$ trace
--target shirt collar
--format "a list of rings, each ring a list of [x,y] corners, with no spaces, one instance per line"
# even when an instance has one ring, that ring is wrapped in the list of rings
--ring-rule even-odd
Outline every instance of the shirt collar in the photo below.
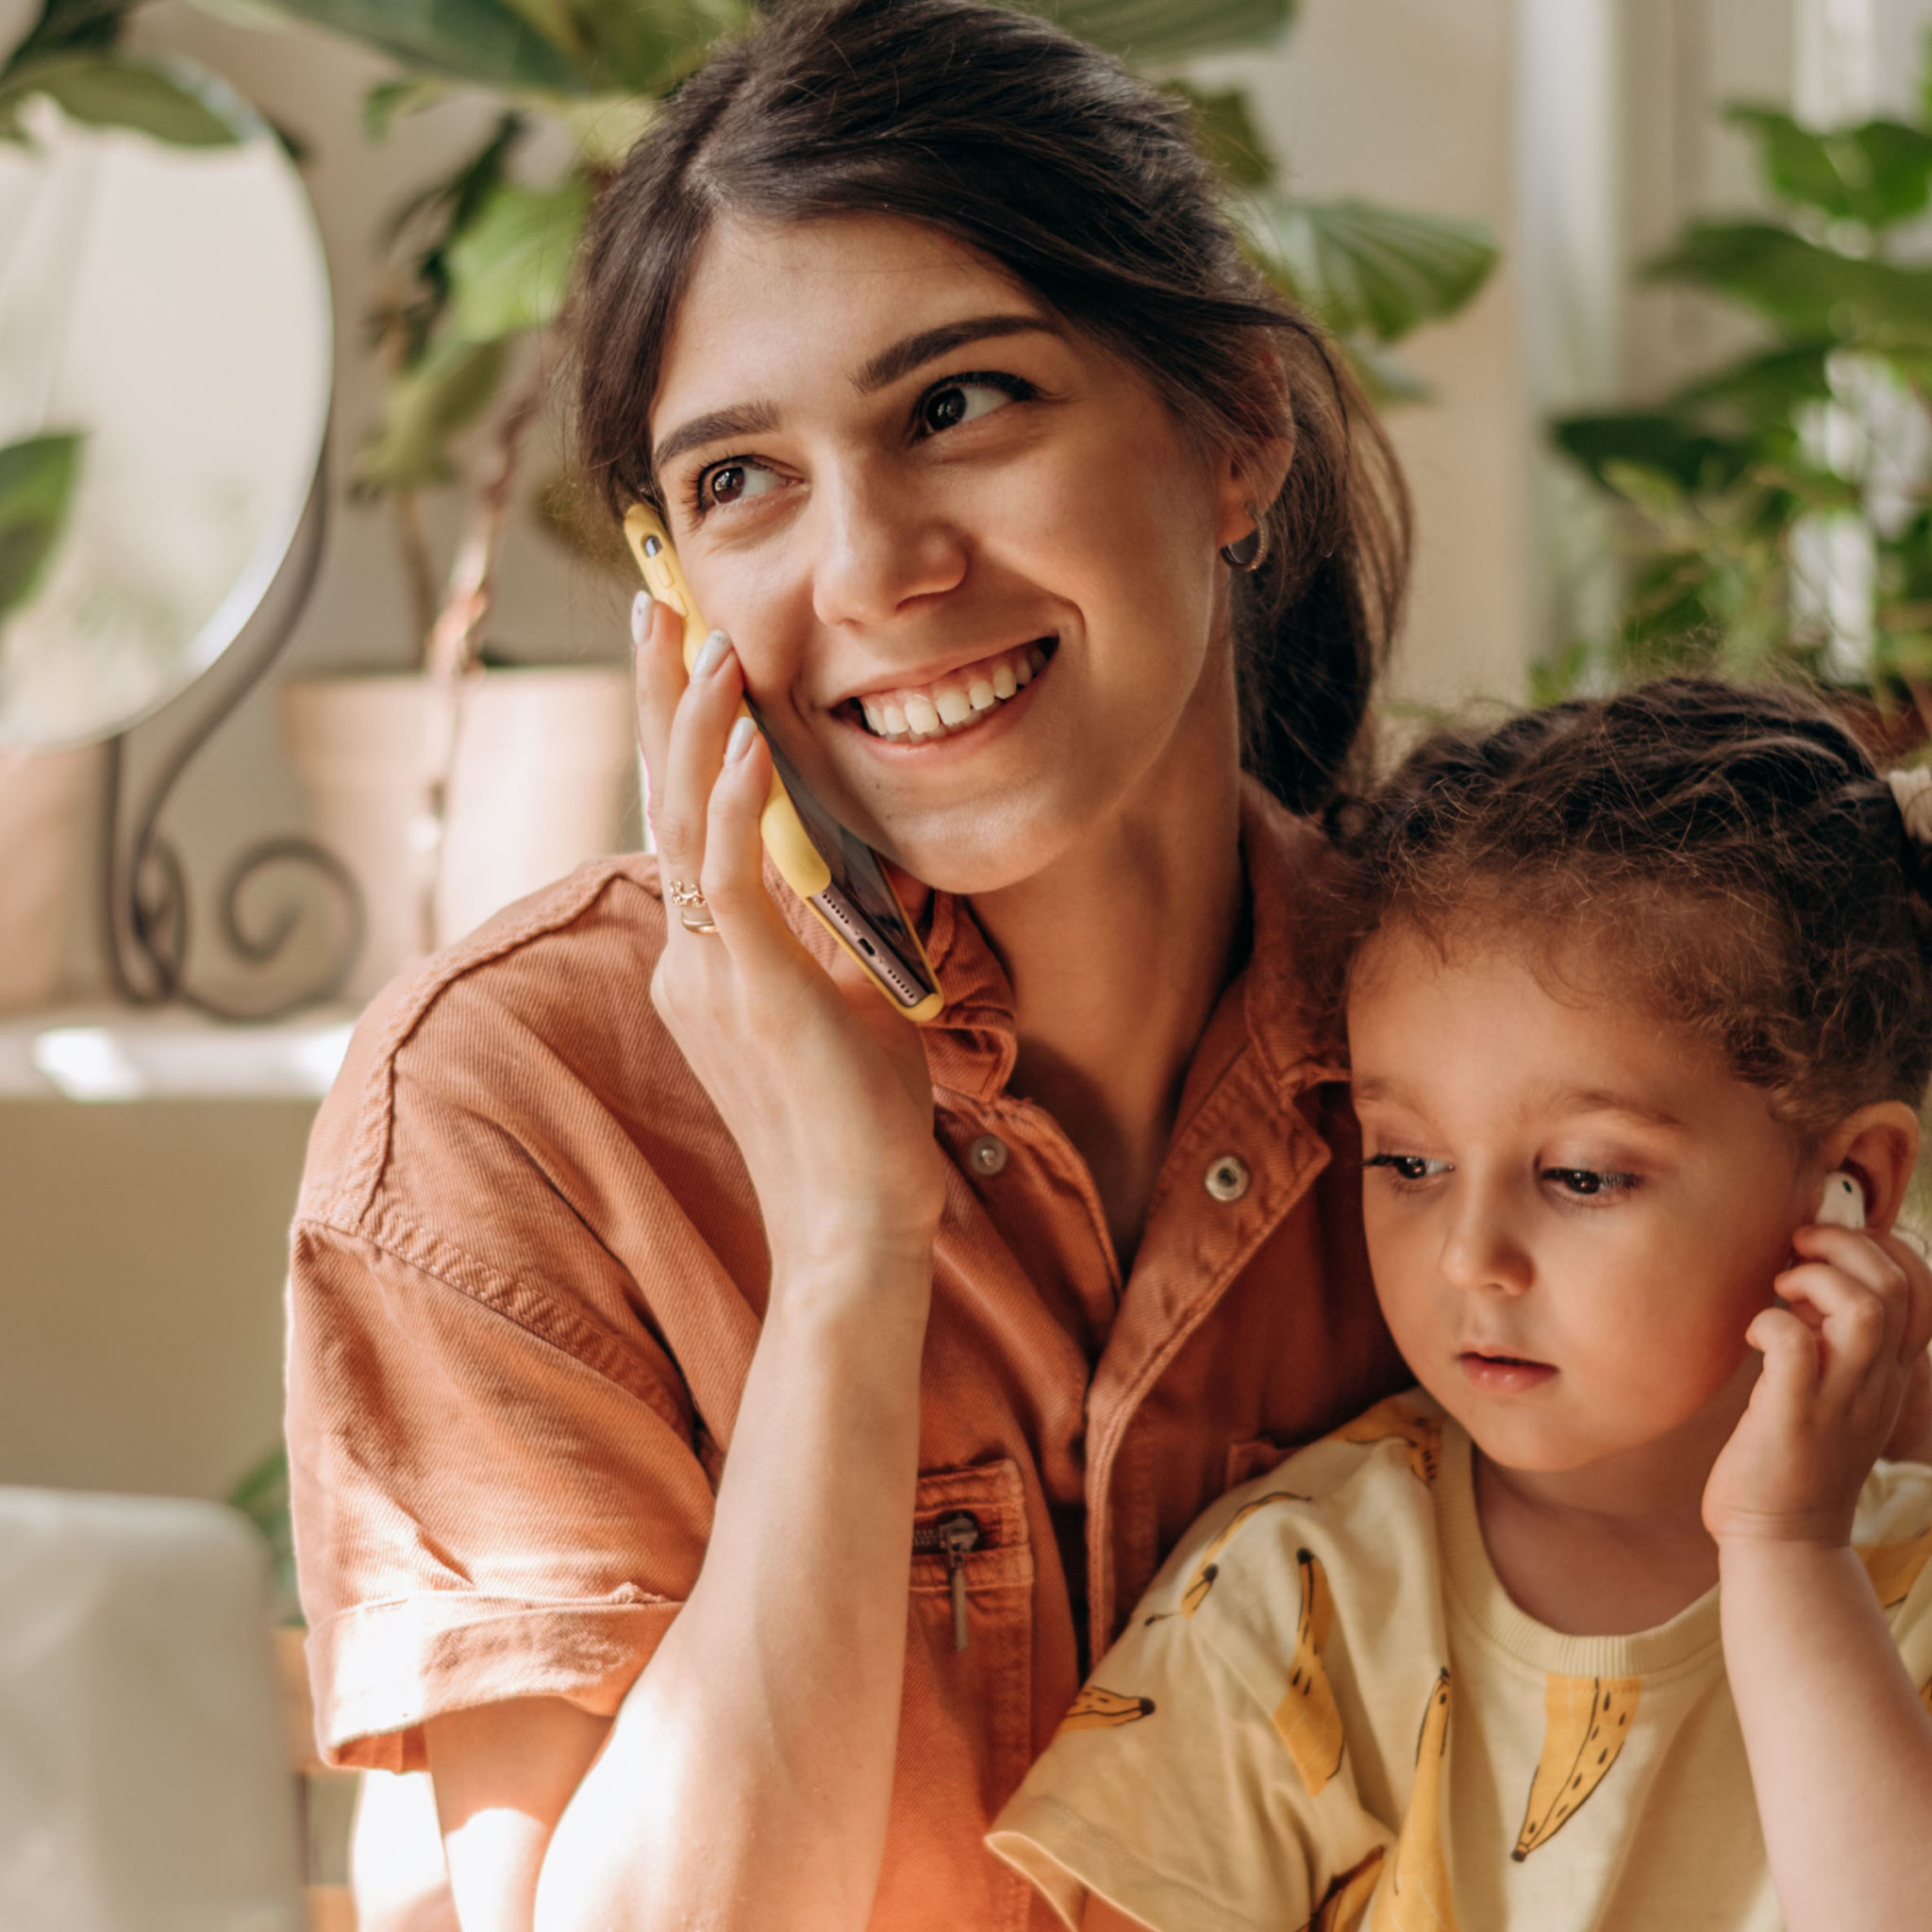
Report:
[[[1241,998],[1247,1038],[1274,1083],[1287,1088],[1343,1076],[1340,1043],[1314,1016],[1307,978],[1310,963],[1303,939],[1305,900],[1329,859],[1320,829],[1285,808],[1256,778],[1243,777],[1241,808],[1241,848],[1250,910],[1252,940],[1250,958],[1223,1000]],[[925,945],[947,1001],[941,1014],[925,1028],[928,1062],[936,1085],[980,1099],[992,1099],[1006,1088],[1018,1056],[1013,996],[1007,974],[965,902],[950,892],[933,893]]]

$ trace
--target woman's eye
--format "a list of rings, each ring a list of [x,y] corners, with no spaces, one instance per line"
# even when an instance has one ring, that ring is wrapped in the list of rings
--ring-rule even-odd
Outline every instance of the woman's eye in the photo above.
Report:
[[[762,465],[744,459],[733,459],[716,465],[706,471],[698,481],[697,499],[700,511],[731,504],[766,492],[776,486],[777,479],[774,473]]]
[[[921,427],[928,434],[943,431],[991,413],[1017,400],[1011,390],[990,382],[966,379],[948,383],[928,392],[920,405]]]
[[[1542,1178],[1576,1197],[1594,1198],[1629,1191],[1638,1185],[1637,1176],[1624,1173],[1567,1167],[1553,1167],[1542,1170]]]
[[[1450,1163],[1445,1160],[1410,1155],[1384,1153],[1369,1157],[1365,1164],[1369,1167],[1386,1169],[1400,1182],[1414,1184],[1431,1179],[1449,1171]]]

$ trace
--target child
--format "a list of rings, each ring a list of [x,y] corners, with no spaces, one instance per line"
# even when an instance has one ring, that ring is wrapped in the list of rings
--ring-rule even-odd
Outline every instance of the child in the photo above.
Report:
[[[1932,1925],[1932,1468],[1875,1461],[1932,1328],[1932,1274],[1890,1231],[1913,1165],[1932,1046],[1932,861],[1907,833],[1901,800],[1831,716],[1800,695],[1675,680],[1423,744],[1376,799],[1335,815],[1359,912],[1344,983],[1370,1257],[1387,1322],[1425,1391],[1392,1399],[1225,1498],[1188,1534],[991,1835],[1073,1926],[1501,1932],[1638,1927],[1822,1932]],[[1840,1174],[1862,1194],[1868,1230],[1813,1224]]]

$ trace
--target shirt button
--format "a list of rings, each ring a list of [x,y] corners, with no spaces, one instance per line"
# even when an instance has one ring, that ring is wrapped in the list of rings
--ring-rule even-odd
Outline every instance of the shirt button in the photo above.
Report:
[[[996,1136],[989,1134],[974,1139],[968,1148],[968,1161],[974,1174],[989,1177],[998,1175],[1008,1165],[1009,1155],[1006,1143]]]
[[[1252,1179],[1250,1169],[1241,1158],[1232,1154],[1225,1154],[1215,1158],[1208,1168],[1205,1177],[1205,1187],[1211,1197],[1222,1203],[1239,1202],[1249,1191]]]

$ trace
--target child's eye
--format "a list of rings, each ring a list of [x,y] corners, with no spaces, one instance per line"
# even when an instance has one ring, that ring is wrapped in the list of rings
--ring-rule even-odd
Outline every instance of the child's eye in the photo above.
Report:
[[[1598,1198],[1629,1192],[1639,1185],[1638,1176],[1625,1173],[1568,1167],[1553,1167],[1542,1170],[1541,1178],[1574,1196],[1583,1198]]]
[[[1445,1160],[1406,1154],[1382,1153],[1367,1157],[1365,1167],[1386,1169],[1397,1182],[1408,1185],[1420,1184],[1450,1171],[1451,1164]]]

